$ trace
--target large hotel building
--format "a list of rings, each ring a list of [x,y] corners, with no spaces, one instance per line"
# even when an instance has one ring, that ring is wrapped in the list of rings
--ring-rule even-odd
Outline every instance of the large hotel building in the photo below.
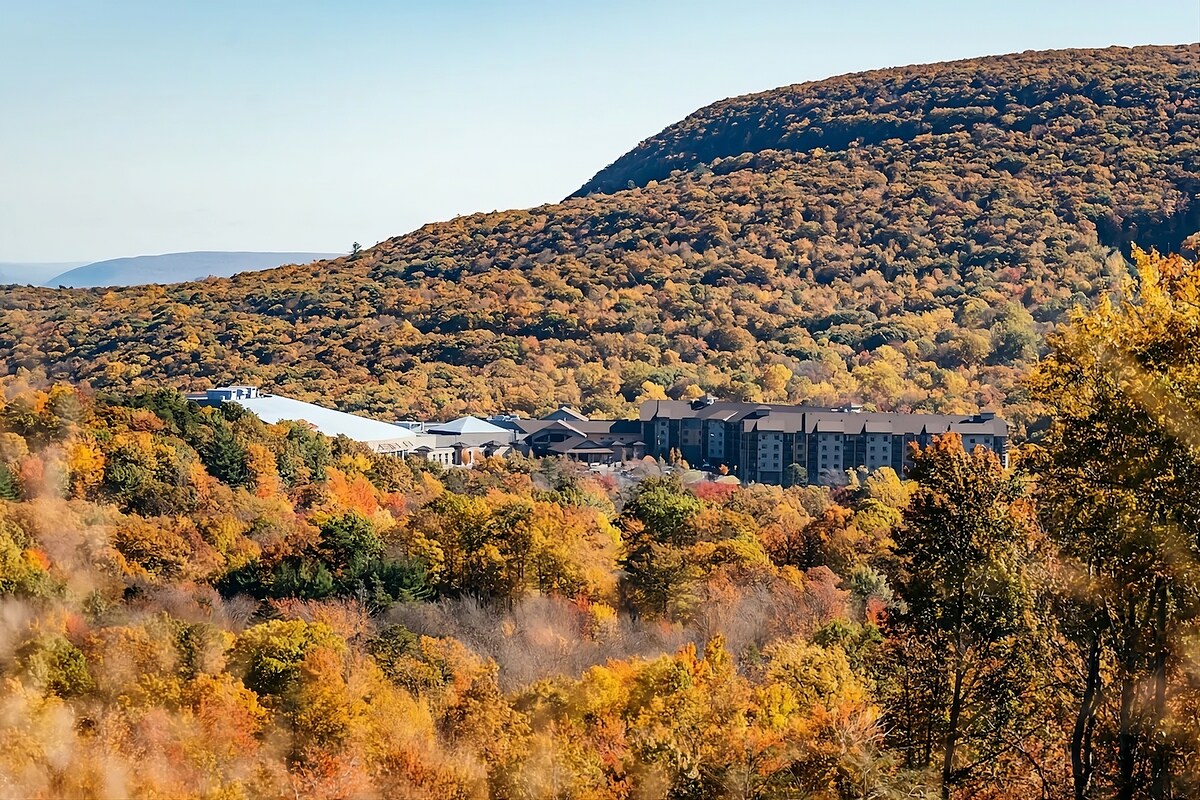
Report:
[[[857,405],[836,409],[720,401],[707,397],[691,401],[649,401],[640,407],[640,418],[647,455],[666,459],[676,454],[695,468],[716,469],[723,466],[745,483],[790,484],[796,482],[826,485],[845,484],[849,469],[891,467],[902,476],[909,463],[910,443],[927,446],[934,437],[951,431],[960,434],[966,450],[981,446],[995,451],[1007,467],[1008,424],[990,412],[966,415],[887,413],[863,412]]]

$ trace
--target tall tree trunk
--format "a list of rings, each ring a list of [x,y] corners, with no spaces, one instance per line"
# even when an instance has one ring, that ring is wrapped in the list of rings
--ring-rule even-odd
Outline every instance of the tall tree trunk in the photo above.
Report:
[[[948,800],[950,793],[950,784],[952,779],[954,758],[957,745],[959,719],[962,708],[962,694],[963,668],[960,663],[955,670],[952,698],[942,768],[941,792],[943,800]]]
[[[1135,597],[1127,597],[1122,615],[1121,651],[1121,683],[1118,731],[1117,800],[1133,800],[1136,789],[1134,777],[1137,750],[1140,736],[1136,728],[1135,707],[1137,686],[1138,638],[1138,623]]]
[[[1086,800],[1093,770],[1092,739],[1101,686],[1100,658],[1102,634],[1096,629],[1089,646],[1085,666],[1085,686],[1072,734],[1070,749],[1075,800]]]
[[[924,698],[926,705],[926,712],[924,716],[924,738],[922,756],[920,764],[922,768],[928,767],[932,761],[935,731],[935,716],[934,709],[938,707],[940,696],[941,682],[943,674],[939,671],[935,680],[933,691],[928,693],[928,696]]]
[[[1163,578],[1156,578],[1156,590],[1151,600],[1156,602],[1154,622],[1155,650],[1154,657],[1154,689],[1151,736],[1154,743],[1154,751],[1152,759],[1152,779],[1150,795],[1154,800],[1162,800],[1168,796],[1171,780],[1169,765],[1169,746],[1165,739],[1163,730],[1166,714],[1167,665],[1169,653],[1167,633],[1168,588]]]

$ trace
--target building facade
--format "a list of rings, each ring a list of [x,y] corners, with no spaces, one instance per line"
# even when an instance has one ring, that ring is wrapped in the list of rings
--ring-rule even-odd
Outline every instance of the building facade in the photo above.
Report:
[[[911,445],[928,446],[935,437],[952,431],[961,435],[965,449],[981,446],[994,451],[1007,467],[1008,424],[990,412],[967,415],[914,414],[865,412],[856,405],[837,409],[730,402],[703,398],[692,401],[649,401],[640,408],[640,421],[648,455],[663,459],[681,458],[694,468],[714,470],[723,467],[746,483],[841,485],[848,481],[847,472],[861,468],[869,471],[888,466],[902,476],[910,463]]]

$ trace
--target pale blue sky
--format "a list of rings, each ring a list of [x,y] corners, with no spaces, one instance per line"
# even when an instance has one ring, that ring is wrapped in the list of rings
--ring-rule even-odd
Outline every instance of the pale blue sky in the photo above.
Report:
[[[1200,41],[1200,1],[1060,2],[1049,0],[886,2],[690,2],[385,2],[366,0],[0,0],[0,260],[85,260],[194,249],[343,251],[356,239],[366,245],[457,214],[531,205],[561,199],[634,144],[697,108],[724,97],[863,69],[1033,49]]]

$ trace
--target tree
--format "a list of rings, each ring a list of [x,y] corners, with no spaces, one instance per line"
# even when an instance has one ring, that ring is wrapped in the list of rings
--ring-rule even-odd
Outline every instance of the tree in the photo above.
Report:
[[[233,487],[249,486],[253,477],[248,463],[249,455],[243,443],[239,441],[231,428],[226,424],[218,424],[209,443],[201,451],[207,470],[217,479]]]
[[[664,388],[660,385],[650,380],[645,380],[641,385],[641,392],[636,398],[634,402],[638,404],[653,400],[667,400]]]
[[[807,469],[802,463],[793,463],[788,465],[784,471],[784,476],[783,485],[786,487],[807,485],[808,481]]]
[[[351,579],[364,573],[372,562],[378,559],[382,553],[383,545],[370,520],[355,511],[351,511],[328,520],[321,527],[319,547],[323,558],[332,568],[335,575],[345,579]]]
[[[345,650],[345,642],[323,623],[309,623],[299,620],[271,620],[249,628],[239,636],[230,653],[230,662],[233,672],[242,674],[246,686],[268,700],[283,703],[284,707],[294,707],[294,692],[301,677],[302,665],[308,655],[318,649],[330,649],[340,653]]]
[[[1091,313],[1079,313],[1051,343],[1052,350],[1032,379],[1033,388],[1052,411],[1052,425],[1042,447],[1030,459],[1037,472],[1043,520],[1064,562],[1059,613],[1061,630],[1079,663],[1070,751],[1076,799],[1114,792],[1118,798],[1195,796],[1200,790],[1195,770],[1200,744],[1195,725],[1185,723],[1200,698],[1185,664],[1195,650],[1188,640],[1200,613],[1200,345],[1200,266],[1177,255],[1166,257],[1134,249],[1137,277],[1126,283],[1120,300],[1105,298]]]
[[[18,500],[20,496],[19,489],[15,478],[9,468],[4,464],[0,462],[0,500],[4,500],[14,502]]]
[[[62,635],[48,633],[39,636],[26,643],[17,654],[19,663],[24,671],[43,691],[65,697],[83,695],[92,689],[94,685],[85,655]]]
[[[776,363],[769,366],[763,371],[762,386],[767,395],[775,399],[786,398],[787,394],[787,387],[793,376],[792,370],[785,365]]]
[[[950,432],[914,454],[911,476],[919,485],[895,535],[900,565],[896,579],[897,594],[905,603],[889,616],[887,626],[895,667],[889,705],[895,739],[909,766],[923,768],[938,763],[943,797],[949,797],[953,787],[975,781],[980,774],[997,781],[1015,741],[1025,736],[1039,630],[1034,614],[1036,585],[1031,576],[1038,553],[1033,511],[1018,480],[1004,471],[996,454],[981,448],[966,454],[958,435]]]
[[[694,536],[690,523],[702,508],[700,501],[693,495],[685,490],[676,476],[664,477],[650,477],[640,483],[622,511],[622,517],[626,519],[636,519],[644,526],[649,535],[657,541],[678,546],[692,543]]]
[[[685,490],[676,476],[646,478],[636,489],[625,505],[620,522],[624,535],[626,551],[622,564],[626,573],[624,591],[629,602],[637,611],[654,614],[666,614],[674,607],[678,609],[691,601],[686,588],[698,575],[698,570],[688,557],[687,548],[696,542],[696,531],[693,523],[702,510],[702,502]]]

